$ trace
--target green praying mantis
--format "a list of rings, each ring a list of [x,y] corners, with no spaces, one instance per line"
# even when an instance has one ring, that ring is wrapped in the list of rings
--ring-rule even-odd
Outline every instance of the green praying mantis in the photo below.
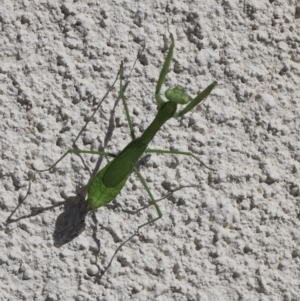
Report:
[[[204,100],[218,83],[214,82],[192,100],[187,94],[181,86],[166,90],[165,95],[167,102],[159,95],[169,69],[173,54],[175,43],[173,34],[169,31],[171,42],[170,46],[156,85],[155,95],[155,99],[158,106],[158,111],[156,116],[152,122],[140,137],[136,138],[133,127],[122,85],[123,69],[123,63],[122,61],[119,74],[120,80],[120,89],[119,93],[123,103],[132,140],[118,155],[101,151],[89,151],[77,149],[70,149],[48,169],[38,170],[40,172],[48,171],[54,168],[63,158],[69,154],[94,154],[113,157],[113,160],[100,170],[91,181],[88,188],[88,192],[87,207],[88,211],[93,211],[113,201],[121,191],[133,170],[146,190],[157,212],[158,216],[137,227],[136,234],[143,227],[158,220],[162,217],[162,213],[149,188],[145,180],[138,170],[135,166],[138,161],[144,153],[173,154],[189,156],[193,158],[201,165],[213,170],[206,165],[190,152],[174,151],[154,149],[149,149],[148,146],[162,126],[171,118],[178,118],[186,114],[199,104],[202,104]],[[177,112],[177,108],[178,104],[182,105],[187,104],[181,111]],[[116,253],[121,247],[128,239],[117,249]]]

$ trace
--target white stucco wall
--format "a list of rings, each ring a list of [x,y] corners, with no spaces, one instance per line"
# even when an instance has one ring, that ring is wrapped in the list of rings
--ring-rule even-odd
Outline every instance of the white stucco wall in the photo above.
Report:
[[[0,144],[1,149],[0,174],[0,300],[150,300],[169,301],[299,300],[300,229],[299,216],[300,191],[299,186],[300,152],[299,142],[300,48],[300,2],[290,0],[132,1],[20,1],[2,0],[0,12]],[[133,234],[137,227],[157,215],[153,206],[133,215],[123,210],[136,210],[148,204],[150,199],[136,176],[132,175],[112,206],[102,207],[92,215],[84,216],[84,190],[93,172],[106,164],[107,159],[94,155],[68,156],[52,172],[36,173],[35,169],[47,168],[69,148],[116,77],[122,59],[125,63],[125,76],[129,75],[139,50],[145,47],[132,72],[126,94],[136,134],[141,134],[153,119],[157,111],[154,96],[155,85],[170,42],[166,22],[167,17],[176,43],[172,64],[163,89],[180,84],[193,97],[214,80],[219,84],[202,106],[196,108],[181,119],[171,119],[161,130],[151,144],[152,148],[190,151],[214,168],[215,172],[203,168],[191,157],[148,154],[142,161],[139,167],[156,199],[185,184],[199,187],[182,189],[159,203],[164,216],[153,225],[141,229],[141,236],[133,239],[120,250],[108,271],[100,278],[95,274],[104,270],[120,243]],[[76,142],[78,147],[87,150],[102,150],[117,153],[131,140],[121,100],[117,102],[119,81]],[[66,201],[63,205],[32,215],[32,207],[47,207]],[[30,193],[6,225],[6,220],[26,194],[31,179]]]

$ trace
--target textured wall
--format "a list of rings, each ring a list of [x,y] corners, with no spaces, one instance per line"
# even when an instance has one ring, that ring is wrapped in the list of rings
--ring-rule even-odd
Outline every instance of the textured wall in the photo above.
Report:
[[[300,150],[299,144],[300,18],[300,2],[289,0],[132,1],[18,1],[2,0],[0,12],[0,209],[0,300],[126,300],[195,301],[273,300],[297,301],[300,295],[299,278],[300,251],[299,210],[300,195],[299,186]],[[126,92],[136,134],[140,135],[153,119],[157,111],[154,96],[155,85],[170,42],[166,23],[167,17],[176,42],[172,64],[163,89],[180,84],[193,97],[214,80],[219,84],[203,105],[179,119],[171,119],[161,130],[151,144],[152,148],[190,151],[217,171],[204,170],[192,157],[147,154],[138,165],[156,199],[183,185],[195,185],[199,187],[181,189],[159,203],[164,217],[153,225],[146,227],[120,250],[109,269],[101,278],[98,273],[104,270],[120,243],[133,234],[139,225],[156,216],[154,207],[130,214],[149,203],[149,197],[134,173],[112,205],[98,209],[93,215],[84,215],[85,188],[93,173],[106,164],[107,159],[96,155],[68,156],[52,172],[36,173],[35,169],[47,168],[71,147],[86,121],[91,120],[76,141],[77,147],[87,150],[102,150],[117,153],[131,140],[122,103],[118,98],[119,81],[90,120],[98,104],[116,78],[121,60],[124,60],[126,77],[135,63]],[[27,193],[30,180],[31,186],[30,194],[13,215],[8,225],[4,222]],[[45,207],[44,213],[33,209],[39,206]]]

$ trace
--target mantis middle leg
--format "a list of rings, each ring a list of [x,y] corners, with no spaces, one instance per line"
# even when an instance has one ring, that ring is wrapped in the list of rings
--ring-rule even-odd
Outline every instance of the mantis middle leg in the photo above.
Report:
[[[195,156],[195,155],[190,152],[174,151],[163,150],[155,149],[148,149],[144,152],[146,153],[150,153],[167,154],[176,154],[183,155],[187,156],[192,157],[196,160],[203,166],[209,169],[210,170],[215,171],[215,169],[209,167]]]

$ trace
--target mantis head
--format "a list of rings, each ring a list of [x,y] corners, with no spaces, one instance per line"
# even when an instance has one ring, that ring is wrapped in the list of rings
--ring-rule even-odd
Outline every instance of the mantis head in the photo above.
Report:
[[[168,100],[173,103],[180,104],[186,104],[192,99],[185,93],[184,88],[178,85],[174,88],[170,89],[168,89],[165,91],[165,95]]]

